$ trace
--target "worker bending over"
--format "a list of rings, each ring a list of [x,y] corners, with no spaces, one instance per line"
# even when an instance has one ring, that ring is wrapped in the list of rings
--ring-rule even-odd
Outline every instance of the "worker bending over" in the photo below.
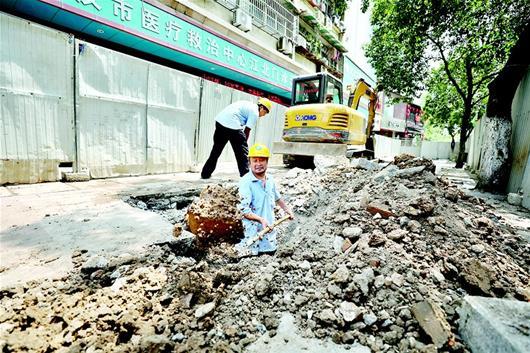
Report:
[[[229,105],[220,112],[215,119],[216,123],[213,139],[213,146],[210,155],[201,172],[201,178],[206,179],[210,178],[216,167],[218,159],[228,141],[231,145],[237,162],[240,176],[245,175],[248,171],[248,162],[247,158],[248,150],[248,146],[247,141],[249,137],[251,129],[255,127],[258,117],[262,117],[269,113],[272,107],[271,101],[263,97],[258,99],[257,104],[249,101],[238,101]]]
[[[273,224],[275,220],[274,210],[275,204],[279,205],[292,220],[294,217],[292,212],[281,197],[278,191],[272,176],[266,173],[270,156],[270,151],[264,144],[255,144],[250,149],[248,156],[250,164],[250,172],[243,176],[239,183],[239,191],[241,199],[240,208],[243,214],[244,239],[235,248],[239,250],[250,250],[251,255],[257,255],[260,253],[273,253],[277,250],[276,230],[269,231],[262,239],[251,245],[250,249],[246,249],[245,242],[249,239],[268,226]]]

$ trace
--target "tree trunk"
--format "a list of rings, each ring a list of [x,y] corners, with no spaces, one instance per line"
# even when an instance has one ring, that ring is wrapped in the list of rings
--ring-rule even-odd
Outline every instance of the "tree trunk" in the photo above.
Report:
[[[495,79],[488,85],[489,95],[486,116],[483,121],[485,132],[484,139],[485,143],[481,152],[481,161],[479,173],[479,187],[486,190],[504,192],[509,178],[511,163],[510,143],[511,137],[511,104],[519,83],[524,76],[530,63],[530,56],[526,54],[530,49],[530,23],[528,23],[519,37],[511,52],[506,64]]]
[[[465,148],[466,150],[467,133],[470,127],[471,113],[471,107],[469,101],[469,108],[467,101],[464,109],[464,113],[462,117],[462,122],[460,132],[459,146],[459,150],[457,158],[455,168],[463,168],[464,164],[466,161]]]

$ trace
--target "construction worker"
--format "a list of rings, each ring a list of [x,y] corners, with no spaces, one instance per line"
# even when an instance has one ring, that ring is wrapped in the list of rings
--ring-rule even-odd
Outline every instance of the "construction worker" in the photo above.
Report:
[[[215,118],[216,126],[213,138],[214,142],[210,155],[203,168],[201,174],[201,178],[206,179],[210,178],[216,167],[217,161],[223,150],[227,142],[230,142],[238,165],[240,176],[245,175],[248,171],[248,161],[247,157],[248,151],[248,140],[251,130],[255,127],[258,117],[263,117],[271,111],[272,105],[270,100],[262,97],[258,99],[257,104],[247,101],[238,101],[229,105],[220,112]]]
[[[245,252],[251,255],[257,255],[260,253],[275,253],[277,246],[275,229],[269,232],[263,238],[247,248],[245,243],[249,239],[255,237],[258,232],[273,224],[275,220],[274,210],[275,204],[279,205],[292,220],[294,217],[292,212],[280,196],[272,176],[266,173],[270,156],[270,151],[264,144],[254,144],[250,149],[248,156],[250,164],[250,172],[241,178],[239,185],[239,191],[241,199],[240,208],[243,214],[244,238],[236,247],[237,252]]]

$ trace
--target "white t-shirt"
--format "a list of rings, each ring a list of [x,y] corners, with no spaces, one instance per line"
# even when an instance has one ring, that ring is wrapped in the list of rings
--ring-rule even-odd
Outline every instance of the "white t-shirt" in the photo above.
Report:
[[[259,115],[257,103],[246,101],[236,101],[225,108],[217,115],[215,119],[218,123],[227,128],[237,130],[241,130],[245,127],[252,129],[255,127]]]

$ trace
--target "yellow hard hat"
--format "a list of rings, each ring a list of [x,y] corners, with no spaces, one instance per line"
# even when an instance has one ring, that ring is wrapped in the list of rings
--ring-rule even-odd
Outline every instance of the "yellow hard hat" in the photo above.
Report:
[[[269,99],[262,97],[258,99],[258,105],[263,105],[267,110],[270,114],[270,112],[272,108],[272,103]]]
[[[248,157],[261,157],[270,158],[270,151],[264,144],[256,143],[250,148],[249,152]]]

